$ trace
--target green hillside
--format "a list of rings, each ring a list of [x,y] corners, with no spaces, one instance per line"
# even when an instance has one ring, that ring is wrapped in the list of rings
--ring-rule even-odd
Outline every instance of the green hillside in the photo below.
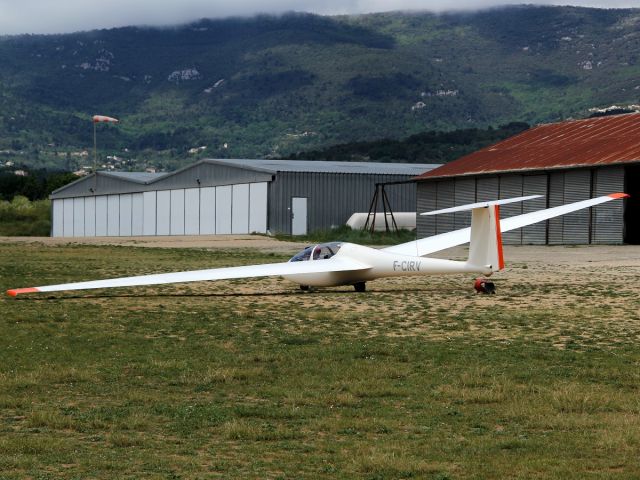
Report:
[[[122,28],[70,34],[2,37],[0,46],[0,162],[10,160],[34,166],[73,168],[91,161],[77,152],[92,148],[91,114],[115,115],[123,121],[116,127],[100,125],[100,149],[131,161],[120,166],[140,168],[145,162],[167,167],[202,156],[229,157],[287,156],[336,144],[385,138],[400,139],[426,131],[495,126],[512,122],[534,123],[586,115],[589,107],[637,103],[640,96],[640,10],[607,10],[566,7],[522,6],[464,14],[435,15],[395,13],[337,17],[324,17],[302,14],[246,19],[206,20],[175,28]],[[207,149],[192,155],[188,149],[206,145]]]
[[[335,145],[320,150],[304,151],[289,155],[288,159],[326,160],[337,161],[361,161],[392,162],[400,160],[409,163],[445,163],[517,134],[529,128],[528,124],[520,122],[514,122],[495,129],[491,127],[484,129],[459,129],[446,132],[428,131],[414,135],[402,140],[384,139],[372,141],[354,142]]]

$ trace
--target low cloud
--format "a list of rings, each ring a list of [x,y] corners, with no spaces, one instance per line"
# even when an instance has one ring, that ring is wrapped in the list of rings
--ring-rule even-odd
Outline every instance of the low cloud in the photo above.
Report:
[[[175,25],[203,18],[222,18],[232,16],[248,16],[263,13],[277,14],[292,11],[307,12],[328,15],[366,13],[399,10],[425,10],[440,12],[451,9],[451,3],[440,0],[335,0],[316,1],[274,0],[268,2],[253,0],[237,0],[233,2],[218,0],[103,0],[95,2],[86,0],[66,0],[62,2],[54,2],[50,0],[0,0],[0,35],[30,33],[59,33],[134,25]],[[578,0],[568,1],[540,0],[536,4],[557,4],[607,8],[629,8],[638,5],[638,0]],[[455,3],[455,10],[471,10],[516,3],[508,0],[460,0]]]

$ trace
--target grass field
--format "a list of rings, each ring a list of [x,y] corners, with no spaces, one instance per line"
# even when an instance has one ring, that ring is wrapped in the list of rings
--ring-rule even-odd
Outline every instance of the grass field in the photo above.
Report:
[[[0,299],[0,478],[368,478],[484,479],[489,478],[639,478],[640,470],[640,264],[598,262],[599,249],[540,249],[540,262],[518,259],[518,249],[507,250],[508,269],[497,278],[497,296],[473,296],[468,276],[376,281],[363,294],[344,287],[303,294],[284,280],[270,279],[92,291]],[[288,254],[239,249],[221,250],[0,243],[0,273],[3,289],[123,275],[284,260]],[[567,262],[567,257],[593,251],[596,261]]]

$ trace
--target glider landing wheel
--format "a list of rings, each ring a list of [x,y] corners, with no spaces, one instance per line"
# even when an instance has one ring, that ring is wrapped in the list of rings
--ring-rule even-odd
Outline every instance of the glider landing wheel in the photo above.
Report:
[[[474,288],[477,293],[490,294],[496,294],[496,288],[494,282],[482,277],[477,277],[474,284]]]
[[[366,283],[364,282],[360,282],[353,284],[353,286],[356,292],[364,292],[366,289]]]
[[[310,290],[310,286],[308,285],[300,285],[300,290],[304,291],[308,291]]]

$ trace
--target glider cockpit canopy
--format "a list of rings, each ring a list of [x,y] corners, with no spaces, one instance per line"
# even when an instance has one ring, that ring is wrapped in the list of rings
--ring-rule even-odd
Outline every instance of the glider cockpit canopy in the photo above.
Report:
[[[328,259],[334,256],[338,252],[342,245],[342,242],[329,242],[307,247],[292,257],[289,261],[293,262],[324,259]]]

